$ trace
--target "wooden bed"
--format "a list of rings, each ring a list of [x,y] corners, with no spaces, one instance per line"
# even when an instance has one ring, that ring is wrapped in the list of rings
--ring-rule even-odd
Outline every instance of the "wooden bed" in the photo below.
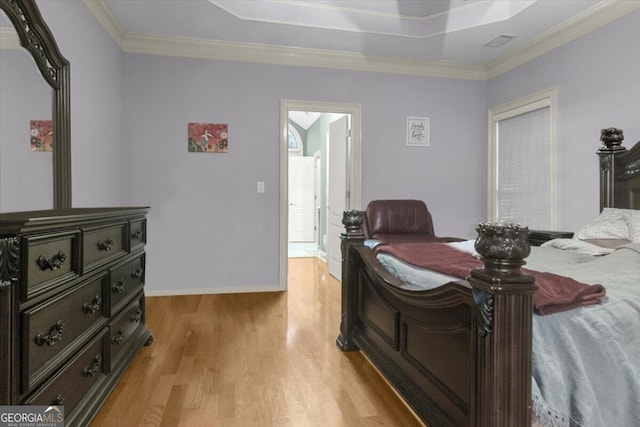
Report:
[[[467,279],[454,281],[432,290],[416,291],[402,289],[402,283],[380,264],[371,249],[365,246],[361,211],[347,211],[343,219],[346,229],[342,236],[343,265],[342,276],[342,314],[337,346],[344,351],[362,351],[403,398],[423,422],[432,427],[448,426],[505,427],[532,425],[532,296],[537,289],[534,279],[519,270],[529,252],[526,228],[502,228],[493,224],[480,224],[478,231],[485,244],[476,247],[482,258],[484,268],[472,270]],[[600,208],[611,207],[640,210],[640,141],[630,151],[622,147],[622,131],[611,128],[602,130],[600,155]]]

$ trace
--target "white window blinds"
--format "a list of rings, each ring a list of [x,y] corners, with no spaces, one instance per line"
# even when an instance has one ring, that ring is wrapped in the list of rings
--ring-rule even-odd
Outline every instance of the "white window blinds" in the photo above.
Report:
[[[504,109],[492,117],[492,170],[490,176],[490,219],[517,222],[532,229],[555,230],[555,148],[553,142],[553,115],[551,98],[547,97],[524,105],[516,105]]]

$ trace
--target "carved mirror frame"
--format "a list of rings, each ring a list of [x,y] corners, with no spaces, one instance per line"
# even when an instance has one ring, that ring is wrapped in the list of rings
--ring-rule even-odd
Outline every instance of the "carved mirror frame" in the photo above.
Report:
[[[52,88],[52,98],[53,150],[53,209],[64,209],[71,208],[71,157],[70,134],[70,64],[61,54],[49,28],[44,21],[34,0],[0,0],[0,7],[7,15],[14,26],[20,40],[20,44],[30,53],[43,77]]]

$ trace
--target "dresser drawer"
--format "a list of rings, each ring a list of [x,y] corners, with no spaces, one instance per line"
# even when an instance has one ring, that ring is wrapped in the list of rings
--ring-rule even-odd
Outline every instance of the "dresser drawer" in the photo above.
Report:
[[[120,224],[94,228],[83,229],[82,248],[83,246],[83,272],[86,272],[90,269],[103,264],[120,255],[126,252],[126,246],[129,242],[126,233],[128,223],[120,223]]]
[[[130,243],[129,248],[131,252],[143,247],[146,243],[146,238],[147,234],[146,229],[146,219],[141,219],[130,222],[129,235]]]
[[[104,303],[104,289],[107,277],[106,273],[88,280],[58,295],[53,299],[29,309],[23,313],[25,335],[22,342],[23,349],[22,354],[26,355],[26,365],[23,371],[22,392],[27,391],[43,380],[47,375],[67,358],[71,352],[76,351],[88,337],[94,334],[107,323],[106,309]]]
[[[72,278],[80,273],[80,267],[78,263],[80,243],[80,231],[73,231],[42,235],[34,235],[25,237],[22,244],[25,249],[25,258],[28,267],[23,270],[27,274],[23,281],[22,296],[23,301],[29,297],[42,291],[46,291],[49,287]]]
[[[110,324],[110,358],[112,366],[117,364],[121,354],[126,353],[126,349],[133,336],[143,328],[144,317],[143,308],[143,295],[139,293],[139,296],[124,308]]]
[[[117,313],[123,304],[125,304],[129,296],[139,292],[142,288],[144,283],[145,263],[145,258],[143,253],[141,256],[113,267],[109,269],[109,289],[111,301],[110,307],[111,309],[110,313]]]
[[[74,408],[89,391],[94,384],[103,377],[108,370],[106,353],[108,332],[106,328],[92,340],[45,384],[37,391],[25,400],[22,404],[37,405],[64,405],[68,408]],[[68,419],[70,414],[64,415]]]

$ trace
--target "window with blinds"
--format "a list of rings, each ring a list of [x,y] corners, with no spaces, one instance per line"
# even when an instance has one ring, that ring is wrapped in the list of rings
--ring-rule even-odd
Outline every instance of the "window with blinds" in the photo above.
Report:
[[[555,137],[554,139],[555,89],[551,89],[490,110],[489,115],[490,135],[489,218],[493,221],[507,221],[519,223],[532,229],[555,230],[556,224]]]

